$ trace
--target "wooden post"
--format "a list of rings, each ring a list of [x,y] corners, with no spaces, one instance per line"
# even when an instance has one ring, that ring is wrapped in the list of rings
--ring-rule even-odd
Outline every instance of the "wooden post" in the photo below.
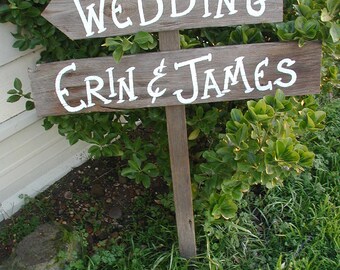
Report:
[[[170,155],[171,166],[173,186],[177,228],[179,243],[180,254],[185,258],[190,258],[196,256],[195,226],[194,222],[193,209],[192,192],[191,187],[190,170],[186,122],[185,105],[181,105],[177,106],[166,106],[167,127]],[[171,31],[167,32],[159,32],[160,51],[166,51],[179,50],[180,40],[179,31]]]

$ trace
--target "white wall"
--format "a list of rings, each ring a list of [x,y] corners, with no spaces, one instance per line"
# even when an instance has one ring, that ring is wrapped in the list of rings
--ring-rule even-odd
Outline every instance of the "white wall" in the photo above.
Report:
[[[73,146],[69,146],[68,142],[58,134],[56,128],[54,128],[46,132],[42,126],[42,120],[37,117],[34,110],[29,112],[24,111],[24,100],[13,104],[6,102],[8,97],[7,90],[12,89],[14,80],[17,76],[22,82],[24,91],[30,92],[30,84],[27,73],[28,68],[33,68],[39,57],[40,50],[37,49],[29,51],[21,52],[11,47],[14,41],[11,32],[15,33],[16,27],[11,24],[0,24],[0,221],[8,217],[17,211],[23,203],[19,196],[21,194],[26,194],[33,197],[66,174],[73,168],[84,162],[87,158],[87,151],[88,145],[84,143],[79,143]]]

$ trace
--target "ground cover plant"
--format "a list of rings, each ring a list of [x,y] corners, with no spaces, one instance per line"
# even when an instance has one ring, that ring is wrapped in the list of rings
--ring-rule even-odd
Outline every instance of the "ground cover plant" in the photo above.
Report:
[[[323,43],[322,93],[317,103],[314,97],[287,98],[280,90],[273,96],[254,101],[187,106],[188,137],[190,149],[195,209],[198,225],[199,257],[194,261],[185,261],[180,259],[176,248],[171,193],[152,199],[152,206],[131,210],[137,221],[117,236],[115,231],[104,232],[106,236],[113,234],[118,237],[104,237],[105,243],[97,242],[88,249],[88,253],[75,255],[74,263],[65,267],[69,269],[161,269],[187,269],[190,265],[200,269],[279,269],[332,269],[339,266],[337,254],[339,247],[336,217],[338,216],[338,173],[337,114],[338,102],[326,103],[338,97],[339,77],[338,71],[339,43],[339,2],[332,0],[285,1],[284,23],[192,30],[181,32],[181,48],[278,41],[296,41],[301,47],[308,40],[319,40]],[[119,158],[115,181],[121,177],[150,189],[159,181],[166,183],[171,192],[171,184],[165,115],[163,108],[123,112],[46,117],[44,124],[46,130],[56,124],[60,134],[66,137],[72,145],[82,139],[92,145],[89,151],[94,158],[112,156]],[[157,50],[157,34],[143,33],[130,36],[72,42],[39,15],[48,1],[1,0],[0,21],[15,23],[18,27],[13,46],[22,51],[40,45],[44,46],[41,62],[100,56],[112,54],[117,62],[125,54]],[[29,216],[30,223],[23,220],[11,226],[18,238],[6,239],[10,243],[16,241],[44,220]],[[18,78],[9,92],[9,102],[14,102],[21,98],[27,98],[26,109],[32,109],[34,104]],[[90,230],[84,224],[76,229],[87,239],[88,235],[101,230],[101,224],[92,224]],[[318,108],[318,102],[323,105],[322,110],[329,110],[330,117],[323,133],[312,133],[324,129],[326,114]],[[33,200],[31,205],[38,209],[48,207],[47,201]],[[92,188],[91,177],[81,179],[83,188]],[[147,226],[143,227],[138,212],[149,218]],[[98,207],[93,208],[93,214],[102,214]],[[285,179],[285,185],[269,192],[265,189],[282,186]],[[313,164],[314,159],[315,169],[305,169]],[[55,217],[44,217],[50,221],[55,221]],[[306,191],[310,189],[315,192],[318,196]],[[159,226],[160,219],[166,223]],[[320,234],[311,233],[311,228]],[[122,126],[122,116],[126,120]],[[135,233],[142,228],[143,233]]]
[[[14,217],[1,224],[0,237],[1,262],[8,257],[15,244],[39,225],[46,222],[55,222],[73,227],[77,236],[83,239],[83,252],[75,254],[71,264],[65,265],[65,269],[249,269],[336,269],[340,267],[340,229],[339,188],[340,142],[339,138],[340,120],[339,114],[340,100],[334,100],[322,106],[328,115],[325,129],[317,134],[307,134],[304,138],[316,155],[314,167],[299,175],[286,180],[284,186],[269,190],[259,185],[252,187],[239,204],[239,215],[226,221],[216,222],[208,228],[204,228],[204,217],[196,214],[198,257],[189,261],[180,258],[177,244],[174,214],[172,210],[161,203],[167,195],[167,186],[161,181],[153,181],[150,191],[126,178],[122,178],[116,173],[121,165],[116,158],[93,160],[76,169],[36,198],[25,198],[26,206]],[[123,214],[115,220],[112,206],[118,205]],[[112,168],[112,164],[116,164],[117,168]]]

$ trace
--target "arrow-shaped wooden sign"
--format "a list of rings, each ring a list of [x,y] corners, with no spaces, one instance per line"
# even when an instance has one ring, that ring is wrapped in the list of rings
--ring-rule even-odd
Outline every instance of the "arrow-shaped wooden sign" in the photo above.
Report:
[[[283,13],[283,1],[273,0],[171,0],[126,0],[122,1],[112,0],[52,0],[42,15],[71,39],[79,39],[122,35],[134,33],[141,31],[152,32],[208,27],[213,27],[232,25],[267,23],[278,22],[282,21]]]

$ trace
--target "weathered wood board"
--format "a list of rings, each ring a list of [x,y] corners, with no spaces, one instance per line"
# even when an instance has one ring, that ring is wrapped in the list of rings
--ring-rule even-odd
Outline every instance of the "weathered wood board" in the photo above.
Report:
[[[273,93],[279,88],[284,91],[286,95],[301,95],[318,93],[320,88],[320,75],[321,45],[316,42],[310,42],[300,49],[296,43],[269,43],[220,47],[215,47],[167,52],[148,53],[123,57],[122,61],[118,64],[110,57],[73,60],[39,65],[35,70],[30,72],[33,97],[36,103],[37,113],[41,116],[100,111],[107,112],[116,109],[131,109],[147,107],[156,107],[202,103],[258,98]]]
[[[166,113],[170,160],[171,167],[175,209],[178,238],[180,254],[186,258],[191,258],[196,256],[196,249],[195,230],[192,193],[191,186],[190,169],[190,165],[187,135],[186,116],[185,105],[180,105],[178,106],[167,106],[165,109]],[[170,51],[177,52],[180,48],[180,36],[178,31],[172,31],[168,32],[159,32],[160,51]]]
[[[283,17],[283,0],[277,0],[173,0],[126,0],[122,1],[112,0],[52,0],[43,13],[43,16],[72,39],[79,39],[123,35],[135,33],[140,31],[153,32],[208,27],[228,26],[233,25],[265,23],[281,22]]]

